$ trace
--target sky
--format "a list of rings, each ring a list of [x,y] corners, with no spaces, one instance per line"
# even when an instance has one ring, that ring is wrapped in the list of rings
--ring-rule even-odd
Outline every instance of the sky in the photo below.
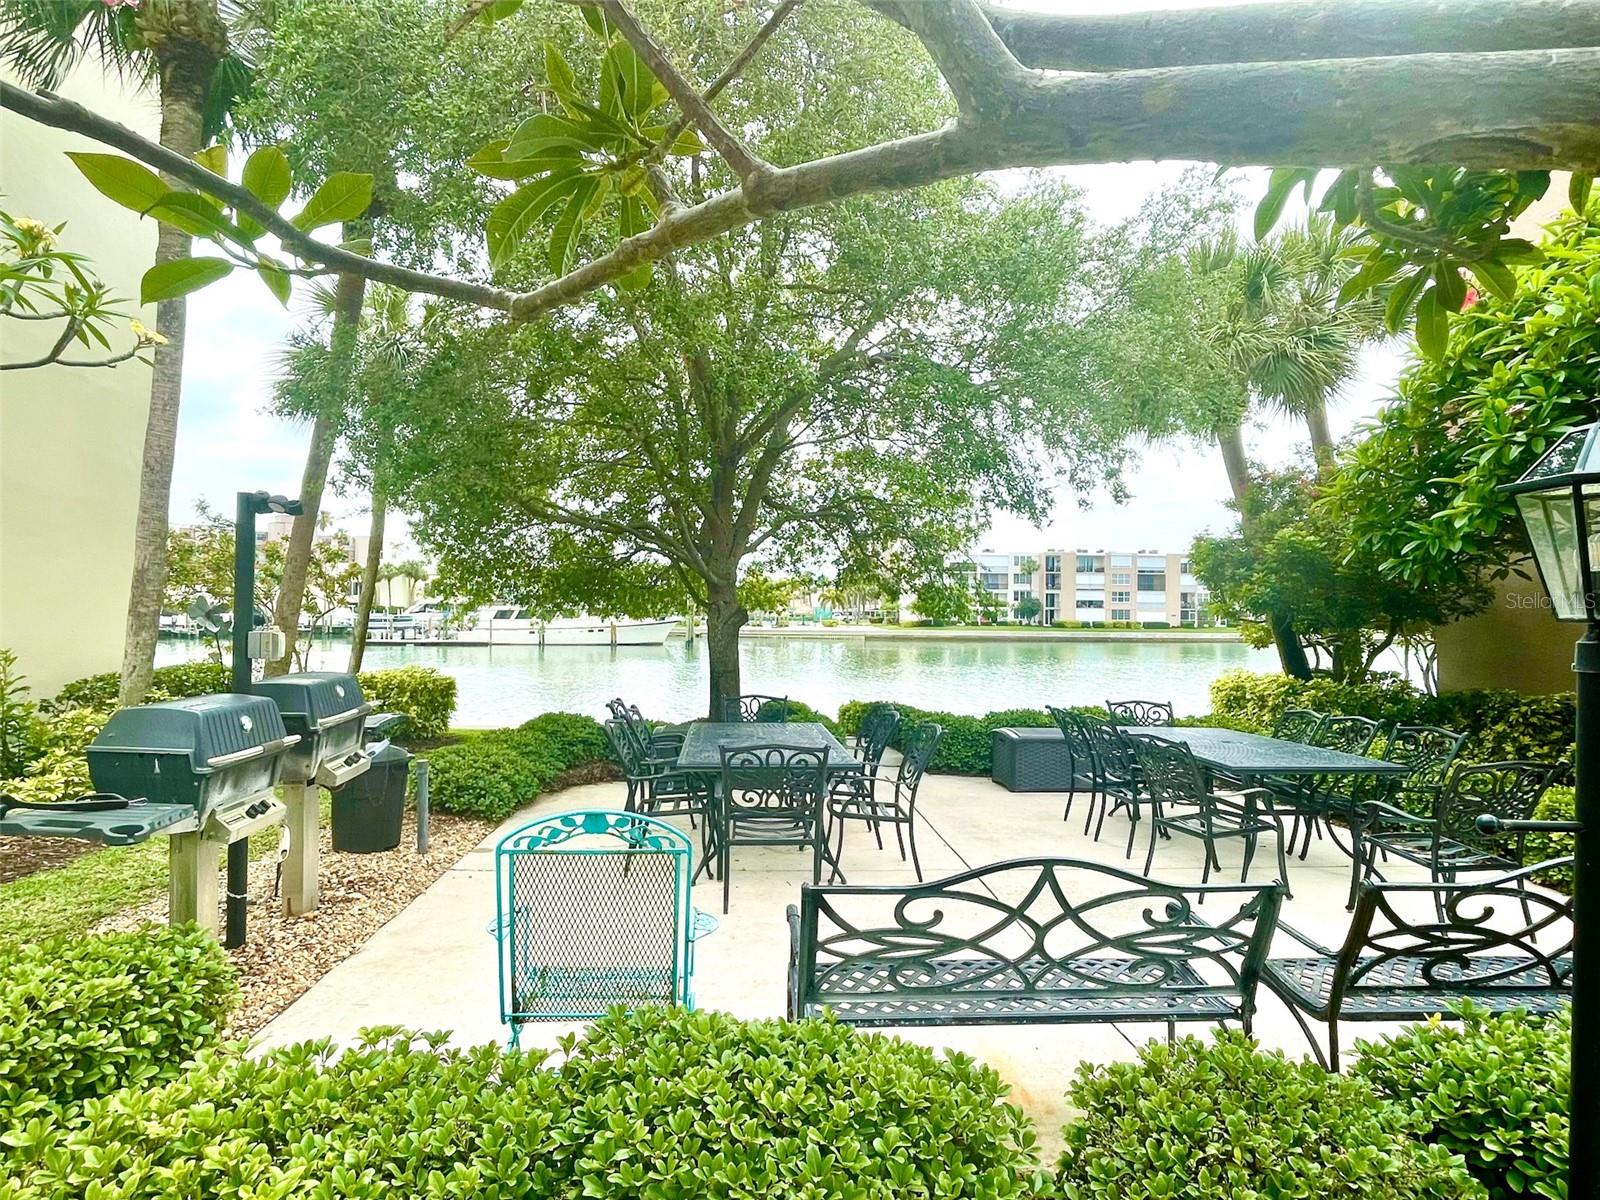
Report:
[[[309,426],[286,423],[266,412],[282,344],[301,319],[297,307],[285,310],[256,277],[240,272],[194,296],[189,306],[184,388],[170,515],[176,524],[191,521],[200,502],[228,512],[234,492],[259,488],[291,495],[297,491],[309,438]],[[1196,533],[1225,531],[1233,519],[1224,502],[1229,493],[1220,458],[1213,446],[1171,444],[1140,447],[1126,478],[1133,496],[1120,505],[1104,494],[1080,497],[1068,489],[1058,489],[1053,520],[1041,530],[1002,514],[980,545],[998,551],[1050,548],[1185,550]],[[1089,215],[1107,226],[1134,214],[1146,196],[1177,180],[1189,163],[1136,162],[1051,171],[1081,190]],[[1392,391],[1405,359],[1401,348],[1386,345],[1366,352],[1360,373],[1329,406],[1334,437],[1341,437],[1369,417]],[[1267,465],[1281,465],[1306,449],[1306,431],[1294,421],[1267,418],[1246,428],[1247,445],[1253,458]],[[1162,0],[1158,3],[1031,0],[1030,7],[1086,13],[1154,7],[1192,7],[1206,0]],[[339,526],[358,533],[365,529],[367,496],[328,494],[324,506]],[[1260,194],[1264,172],[1240,172],[1238,187],[1247,198]],[[403,520],[392,523],[390,540],[402,554],[410,551]]]

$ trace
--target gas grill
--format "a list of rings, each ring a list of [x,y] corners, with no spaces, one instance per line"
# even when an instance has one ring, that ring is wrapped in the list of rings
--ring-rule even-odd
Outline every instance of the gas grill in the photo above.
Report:
[[[265,697],[220,694],[122,709],[113,715],[85,753],[96,794],[62,804],[35,806],[8,804],[0,812],[0,833],[15,836],[77,837],[110,845],[134,844],[159,834],[170,837],[170,919],[175,923],[194,921],[214,930],[217,919],[217,850],[264,827],[283,822],[287,809],[275,796],[287,754],[302,738],[287,731],[275,703]]]
[[[364,701],[357,677],[348,673],[302,672],[265,679],[252,684],[256,694],[274,702],[288,732],[301,740],[286,756],[282,776],[288,835],[281,882],[285,911],[295,916],[315,909],[319,896],[320,850],[320,805],[316,787],[338,788],[368,771],[371,760],[362,747],[364,719],[373,707]]]

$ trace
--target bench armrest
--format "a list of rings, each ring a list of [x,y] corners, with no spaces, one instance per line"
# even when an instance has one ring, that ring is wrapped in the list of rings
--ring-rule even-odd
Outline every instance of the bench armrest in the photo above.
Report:
[[[1369,830],[1387,827],[1409,827],[1417,829],[1436,829],[1438,823],[1433,817],[1421,817],[1397,806],[1381,801],[1370,801],[1365,806],[1368,816],[1367,823]]]
[[[1277,931],[1286,934],[1296,942],[1324,957],[1336,957],[1339,952],[1315,941],[1286,923],[1279,921],[1276,927]]]

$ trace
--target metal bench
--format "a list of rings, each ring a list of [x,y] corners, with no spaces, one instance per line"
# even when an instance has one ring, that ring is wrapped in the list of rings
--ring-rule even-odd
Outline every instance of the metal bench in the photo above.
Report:
[[[1572,899],[1525,888],[1528,877],[1556,866],[1558,862],[1530,866],[1494,879],[1467,884],[1361,883],[1348,933],[1339,949],[1322,946],[1285,924],[1278,929],[1310,953],[1268,959],[1262,982],[1286,1003],[1320,1060],[1332,1070],[1338,1070],[1340,1021],[1393,1021],[1452,1015],[1452,1007],[1465,1000],[1497,1012],[1519,1009],[1548,1014],[1572,998]],[[1326,1058],[1307,1017],[1328,1023],[1328,1049]]]
[[[497,914],[488,929],[496,937],[501,1021],[511,1027],[510,1042],[515,1047],[522,1024],[537,1021],[576,1021],[597,1018],[618,1004],[631,1008],[653,1004],[692,1006],[695,940],[717,928],[715,919],[691,908],[691,844],[682,831],[644,814],[607,810],[561,812],[526,825],[501,838],[495,854]]]
[[[1095,863],[1055,857],[1005,861],[918,885],[803,885],[800,905],[788,908],[791,939],[788,1012],[791,1018],[831,1012],[840,1022],[861,1026],[966,1025],[1029,1023],[1164,1022],[1170,1039],[1178,1021],[1239,1022],[1249,1031],[1255,1009],[1255,989],[1276,925],[1283,890],[1278,884],[1175,886]],[[1199,899],[1237,897],[1241,906],[1213,923],[1198,916]]]

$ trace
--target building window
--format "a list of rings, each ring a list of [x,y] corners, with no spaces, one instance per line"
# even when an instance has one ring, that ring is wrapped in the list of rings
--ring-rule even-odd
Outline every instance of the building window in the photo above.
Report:
[[[1124,590],[1113,590],[1110,595],[1111,602],[1114,604],[1130,604],[1132,600],[1131,592]]]
[[[1166,587],[1166,577],[1164,571],[1155,571],[1139,570],[1137,589],[1142,592],[1164,592]]]
[[[997,573],[984,572],[981,577],[982,586],[987,590],[999,592],[1005,591],[1007,587],[1007,579],[1005,575]]]
[[[1100,574],[1104,572],[1104,566],[1099,556],[1083,555],[1078,555],[1076,569],[1079,574]]]
[[[1130,621],[1132,617],[1131,611],[1126,609],[1113,609],[1111,619],[1117,621]]]
[[[1111,572],[1111,581],[1114,585],[1127,586],[1131,586],[1132,580],[1132,576],[1130,572],[1124,571]]]
[[[1104,600],[1094,600],[1078,599],[1075,606],[1079,609],[1090,610],[1104,610]]]

